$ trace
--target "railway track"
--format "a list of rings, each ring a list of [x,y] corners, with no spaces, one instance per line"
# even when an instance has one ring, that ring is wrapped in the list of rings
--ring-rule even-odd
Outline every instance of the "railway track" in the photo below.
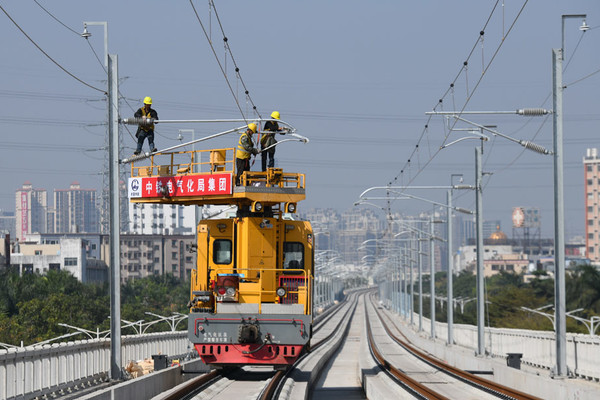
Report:
[[[348,301],[340,305],[337,310],[321,318],[315,326],[311,349],[299,359],[293,367],[283,371],[273,371],[270,367],[246,366],[241,368],[219,369],[193,379],[169,392],[153,399],[157,400],[194,399],[213,399],[250,398],[263,400],[301,398],[311,397],[314,390],[322,382],[321,371],[326,370],[328,362],[332,369],[333,358],[337,357],[351,324],[364,324],[363,328],[366,333],[364,348],[369,349],[378,367],[386,373],[379,374],[375,385],[392,387],[393,398],[448,399],[496,399],[533,400],[538,398],[448,365],[411,345],[384,314],[380,312],[373,299],[362,292],[349,296]],[[332,396],[326,390],[313,398]],[[364,394],[359,386],[358,390],[365,398],[374,394]],[[361,311],[358,319],[354,317],[357,310]],[[363,380],[362,387],[367,386]],[[355,370],[366,370],[362,367]]]
[[[206,399],[224,399],[239,398],[241,394],[246,398],[250,397],[264,400],[277,398],[278,394],[282,389],[286,380],[297,365],[302,363],[313,354],[320,351],[321,347],[336,345],[342,342],[343,338],[338,337],[340,332],[344,330],[357,304],[358,294],[351,294],[347,301],[332,307],[331,311],[315,319],[315,324],[309,352],[300,357],[295,366],[287,370],[273,371],[271,367],[247,366],[239,368],[219,369],[192,379],[159,396],[154,397],[153,400]],[[332,340],[338,342],[332,344]]]
[[[370,311],[366,311],[367,328],[370,348],[379,365],[395,378],[399,384],[419,398],[430,399],[469,398],[478,399],[494,398],[521,400],[540,400],[539,398],[500,384],[446,364],[438,359],[416,348],[406,341],[395,334],[378,309],[372,297],[368,305]],[[417,359],[425,368],[419,367],[414,363],[409,364],[393,360],[383,352],[375,341],[371,324],[378,324],[388,337],[392,339],[394,344],[403,350],[403,355],[409,355]],[[386,354],[398,354],[387,347]],[[441,374],[445,375],[443,380]]]

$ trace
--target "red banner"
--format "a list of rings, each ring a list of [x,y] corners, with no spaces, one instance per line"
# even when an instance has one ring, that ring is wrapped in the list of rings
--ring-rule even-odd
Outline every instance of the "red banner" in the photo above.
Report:
[[[228,173],[224,174],[215,174],[193,175],[162,177],[141,177],[129,178],[129,183],[128,188],[129,198],[143,198],[176,197],[203,196],[212,195],[226,195],[232,193],[232,174]]]

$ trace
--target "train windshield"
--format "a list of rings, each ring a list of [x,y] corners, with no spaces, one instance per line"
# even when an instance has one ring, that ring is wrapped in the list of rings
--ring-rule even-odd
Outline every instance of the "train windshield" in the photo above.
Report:
[[[216,239],[213,244],[213,262],[216,264],[230,264],[232,260],[232,244],[231,240],[221,239]]]
[[[284,242],[283,247],[284,258],[283,267],[285,269],[304,269],[304,245],[299,242]]]

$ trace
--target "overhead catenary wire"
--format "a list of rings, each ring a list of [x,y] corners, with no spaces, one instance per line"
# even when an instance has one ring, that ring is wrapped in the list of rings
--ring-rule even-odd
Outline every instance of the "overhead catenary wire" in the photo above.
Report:
[[[102,97],[93,98],[80,96],[76,95],[66,94],[51,93],[35,92],[21,91],[7,90],[0,90],[0,96],[6,96],[12,99],[17,98],[30,99],[43,100],[60,101],[64,101],[85,102],[83,103],[98,101],[103,101]]]
[[[470,96],[466,99],[464,104],[460,111],[457,115],[459,117],[466,108],[472,98],[475,91],[481,83],[487,71],[488,71],[499,52],[503,45],[506,40],[502,40],[496,49],[486,67],[477,81],[473,90]],[[518,19],[522,13],[529,0],[525,0],[525,1],[519,12],[513,21],[506,33],[506,37],[508,36],[514,27]],[[442,144],[442,146],[445,144],[449,136],[450,132],[448,132]],[[453,128],[457,121],[456,120],[452,127]],[[484,31],[481,31],[482,36]]]
[[[472,98],[484,77],[497,56],[505,40],[513,29],[529,0],[525,0],[521,8],[507,31],[505,36],[496,49],[486,67],[477,81],[473,89],[461,108],[457,115],[460,116]],[[411,184],[416,178],[433,160],[439,153],[441,149],[439,147],[433,154],[416,173],[412,176],[408,182],[403,185],[407,186]],[[480,32],[479,36],[469,55],[470,58],[480,38],[484,33],[493,13],[499,3],[497,1],[493,9],[488,18],[484,27]],[[445,97],[454,86],[454,84],[460,75],[468,64],[468,58],[463,64],[458,75],[444,94]],[[410,164],[410,157],[409,159],[401,171],[390,184],[390,185],[397,181],[398,176],[404,173],[404,169]],[[423,136],[425,131],[423,131],[415,148],[411,154],[411,158],[414,155]],[[446,143],[451,131],[451,128],[444,136],[442,146]],[[443,105],[443,96],[434,108],[435,111],[439,106]],[[431,120],[431,116],[429,116],[425,129],[428,127]]]
[[[227,75],[223,65],[220,60],[217,54],[212,42],[200,17],[193,3],[193,0],[189,0],[190,4],[206,38],[215,58],[224,77],[227,85],[234,99],[238,109],[242,117],[246,120],[247,118],[235,94],[235,92]]]
[[[64,27],[79,37],[82,37],[81,33],[68,26],[57,17],[44,7],[36,0],[33,1],[52,18]],[[85,36],[86,42],[106,75],[108,75],[108,72],[105,65],[104,65],[96,51],[88,39],[88,36]],[[119,100],[123,100],[129,107],[132,111],[136,111],[131,105],[126,97],[119,91]],[[125,127],[131,138],[133,139],[133,135],[129,129],[129,127]]]
[[[529,149],[541,153],[539,146],[532,143],[539,134],[544,126],[546,125],[549,119],[549,114],[543,120],[535,133],[530,140],[524,141],[527,145],[506,165],[502,168],[494,172],[497,173],[503,172],[510,168],[517,161],[524,155],[526,150]],[[586,32],[587,31],[583,30],[575,47],[571,53],[562,71],[565,73],[574,58]],[[600,69],[587,75],[580,79],[568,84],[564,84],[563,87],[566,88],[582,81],[600,72]],[[543,108],[553,94],[550,92],[541,104],[539,110],[543,110]],[[483,186],[484,190],[488,185],[491,179],[487,179]],[[521,129],[531,121],[529,120],[523,124],[523,126],[516,131]],[[487,159],[489,159],[490,153],[489,151]],[[486,164],[484,161],[484,168]]]
[[[63,22],[57,17],[44,7],[36,0],[33,1],[52,18],[64,27],[81,38],[81,34],[70,27]],[[87,36],[85,38],[87,43],[90,49],[94,55],[96,59],[101,66],[105,74],[108,75],[106,68],[95,50],[89,41]],[[125,97],[119,91],[119,96],[124,99],[127,105],[133,110],[133,109]],[[125,128],[129,134],[129,135],[133,140],[133,135],[127,126]],[[102,90],[106,96],[107,96],[106,91]]]
[[[572,86],[585,80],[593,76],[598,73],[600,73],[600,69],[599,69],[581,78],[569,83],[564,85],[565,88],[571,86]]]
[[[498,5],[499,0],[494,5],[477,39],[473,45],[465,61],[462,65],[447,89],[446,90],[433,108],[434,111],[439,107],[443,107],[443,101],[451,92],[453,95],[455,85],[465,68],[465,63],[468,63],[473,54],[476,49],[481,37],[481,32],[485,32],[486,29]],[[410,165],[410,161],[419,149],[419,146],[424,136],[427,132],[429,125],[433,116],[429,116],[420,134],[416,144],[403,167],[400,170],[399,174],[396,175],[389,184],[392,185],[403,175],[405,171]],[[429,163],[428,161],[420,170],[426,167]],[[433,156],[437,155],[437,151]]]
[[[443,107],[444,98],[450,93],[454,94],[454,87],[456,82],[462,73],[466,73],[469,61],[474,52],[477,45],[483,38],[486,29],[498,5],[499,0],[494,5],[484,25],[467,58],[454,79],[432,110],[436,111],[438,107]],[[460,116],[467,106],[496,57],[505,40],[513,29],[529,0],[525,0],[517,15],[496,49],[487,65],[483,70],[472,91],[467,91],[467,98],[457,115]],[[427,168],[442,149],[458,120],[456,118],[453,125],[448,131],[444,133],[444,138],[441,145],[429,158],[413,175],[409,177],[407,182],[402,181],[402,186],[409,186],[419,176],[421,172]],[[400,171],[388,185],[392,185],[399,180],[398,178],[404,176],[405,170],[411,166],[411,160],[419,151],[419,146],[430,125],[432,116],[430,115],[428,118],[419,138],[408,159]],[[394,201],[388,194],[387,209],[389,219],[393,219],[392,215],[391,206]]]
[[[71,28],[58,19],[58,18],[51,13],[45,8],[36,0],[32,0],[43,10],[51,17],[66,28],[77,35],[80,35],[80,33]]]
[[[573,51],[570,55],[563,69],[563,73],[567,70],[577,51],[581,43],[585,33],[583,30],[579,39]],[[507,165],[496,172],[497,173],[502,172],[506,170],[511,167],[514,163],[520,159],[528,148],[526,145],[525,148],[520,151],[514,159],[510,161]],[[539,127],[531,139],[526,142],[530,143],[537,137],[541,130],[546,124],[550,116],[545,117]],[[569,84],[565,84],[564,88],[575,84],[592,76],[596,73],[600,72],[600,69],[580,79]],[[551,91],[540,105],[540,110],[543,110],[543,108],[550,98],[552,94]],[[528,120],[518,129],[516,131],[523,129],[531,120]],[[486,158],[486,162],[484,162],[484,168],[487,163],[491,152],[488,152],[488,156]],[[489,183],[489,179],[484,186],[484,190]]]
[[[228,51],[235,68],[236,75],[239,79],[239,80],[243,87],[245,95],[252,105],[253,110],[256,112],[259,118],[263,118],[262,117],[250,95],[249,91],[240,73],[240,70],[234,57],[228,42],[228,39],[225,33],[219,16],[215,5],[213,0],[209,0],[209,4],[211,5],[214,10],[215,16],[219,25],[221,32],[223,36],[223,40],[225,44],[225,46]]]
[[[68,70],[55,60],[34,41],[21,27],[8,13],[0,4],[0,8],[9,19],[30,42],[51,61],[65,73],[84,85],[92,89],[106,94],[106,91],[98,88],[84,81],[70,72]]]
[[[505,171],[509,168],[525,154],[527,147],[523,148],[506,166],[495,172],[498,173]],[[576,52],[584,36],[585,32],[586,31],[582,31],[580,38],[574,50],[569,57],[562,72],[565,72],[573,59]],[[549,118],[549,115],[544,118],[539,127],[535,133],[528,142],[532,142],[538,136],[542,129],[546,124]],[[592,76],[600,71],[600,69],[580,79],[569,84],[564,85],[565,88],[575,84]],[[540,110],[542,110],[545,105],[551,97],[552,93],[550,92],[541,103]],[[531,119],[522,124],[522,126],[513,132],[517,132],[524,128],[528,124],[530,123]],[[491,152],[489,152],[483,167],[485,167],[489,158]],[[484,189],[486,188],[489,180],[483,185]]]

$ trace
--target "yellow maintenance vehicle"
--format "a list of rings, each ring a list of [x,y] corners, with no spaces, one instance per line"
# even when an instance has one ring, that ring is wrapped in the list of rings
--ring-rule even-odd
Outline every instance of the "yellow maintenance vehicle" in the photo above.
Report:
[[[297,204],[305,198],[305,175],[300,173],[288,173],[278,168],[270,168],[264,172],[246,171],[241,176],[241,184],[235,187],[235,148],[205,150],[162,152],[151,154],[138,161],[130,160],[129,197],[131,202],[196,205],[228,205],[237,207],[235,214],[227,218],[200,220],[197,226],[197,264],[191,275],[188,330],[189,338],[205,363],[218,366],[256,364],[271,365],[281,368],[292,364],[308,346],[312,331],[314,258],[313,234],[310,222],[294,219]]]

